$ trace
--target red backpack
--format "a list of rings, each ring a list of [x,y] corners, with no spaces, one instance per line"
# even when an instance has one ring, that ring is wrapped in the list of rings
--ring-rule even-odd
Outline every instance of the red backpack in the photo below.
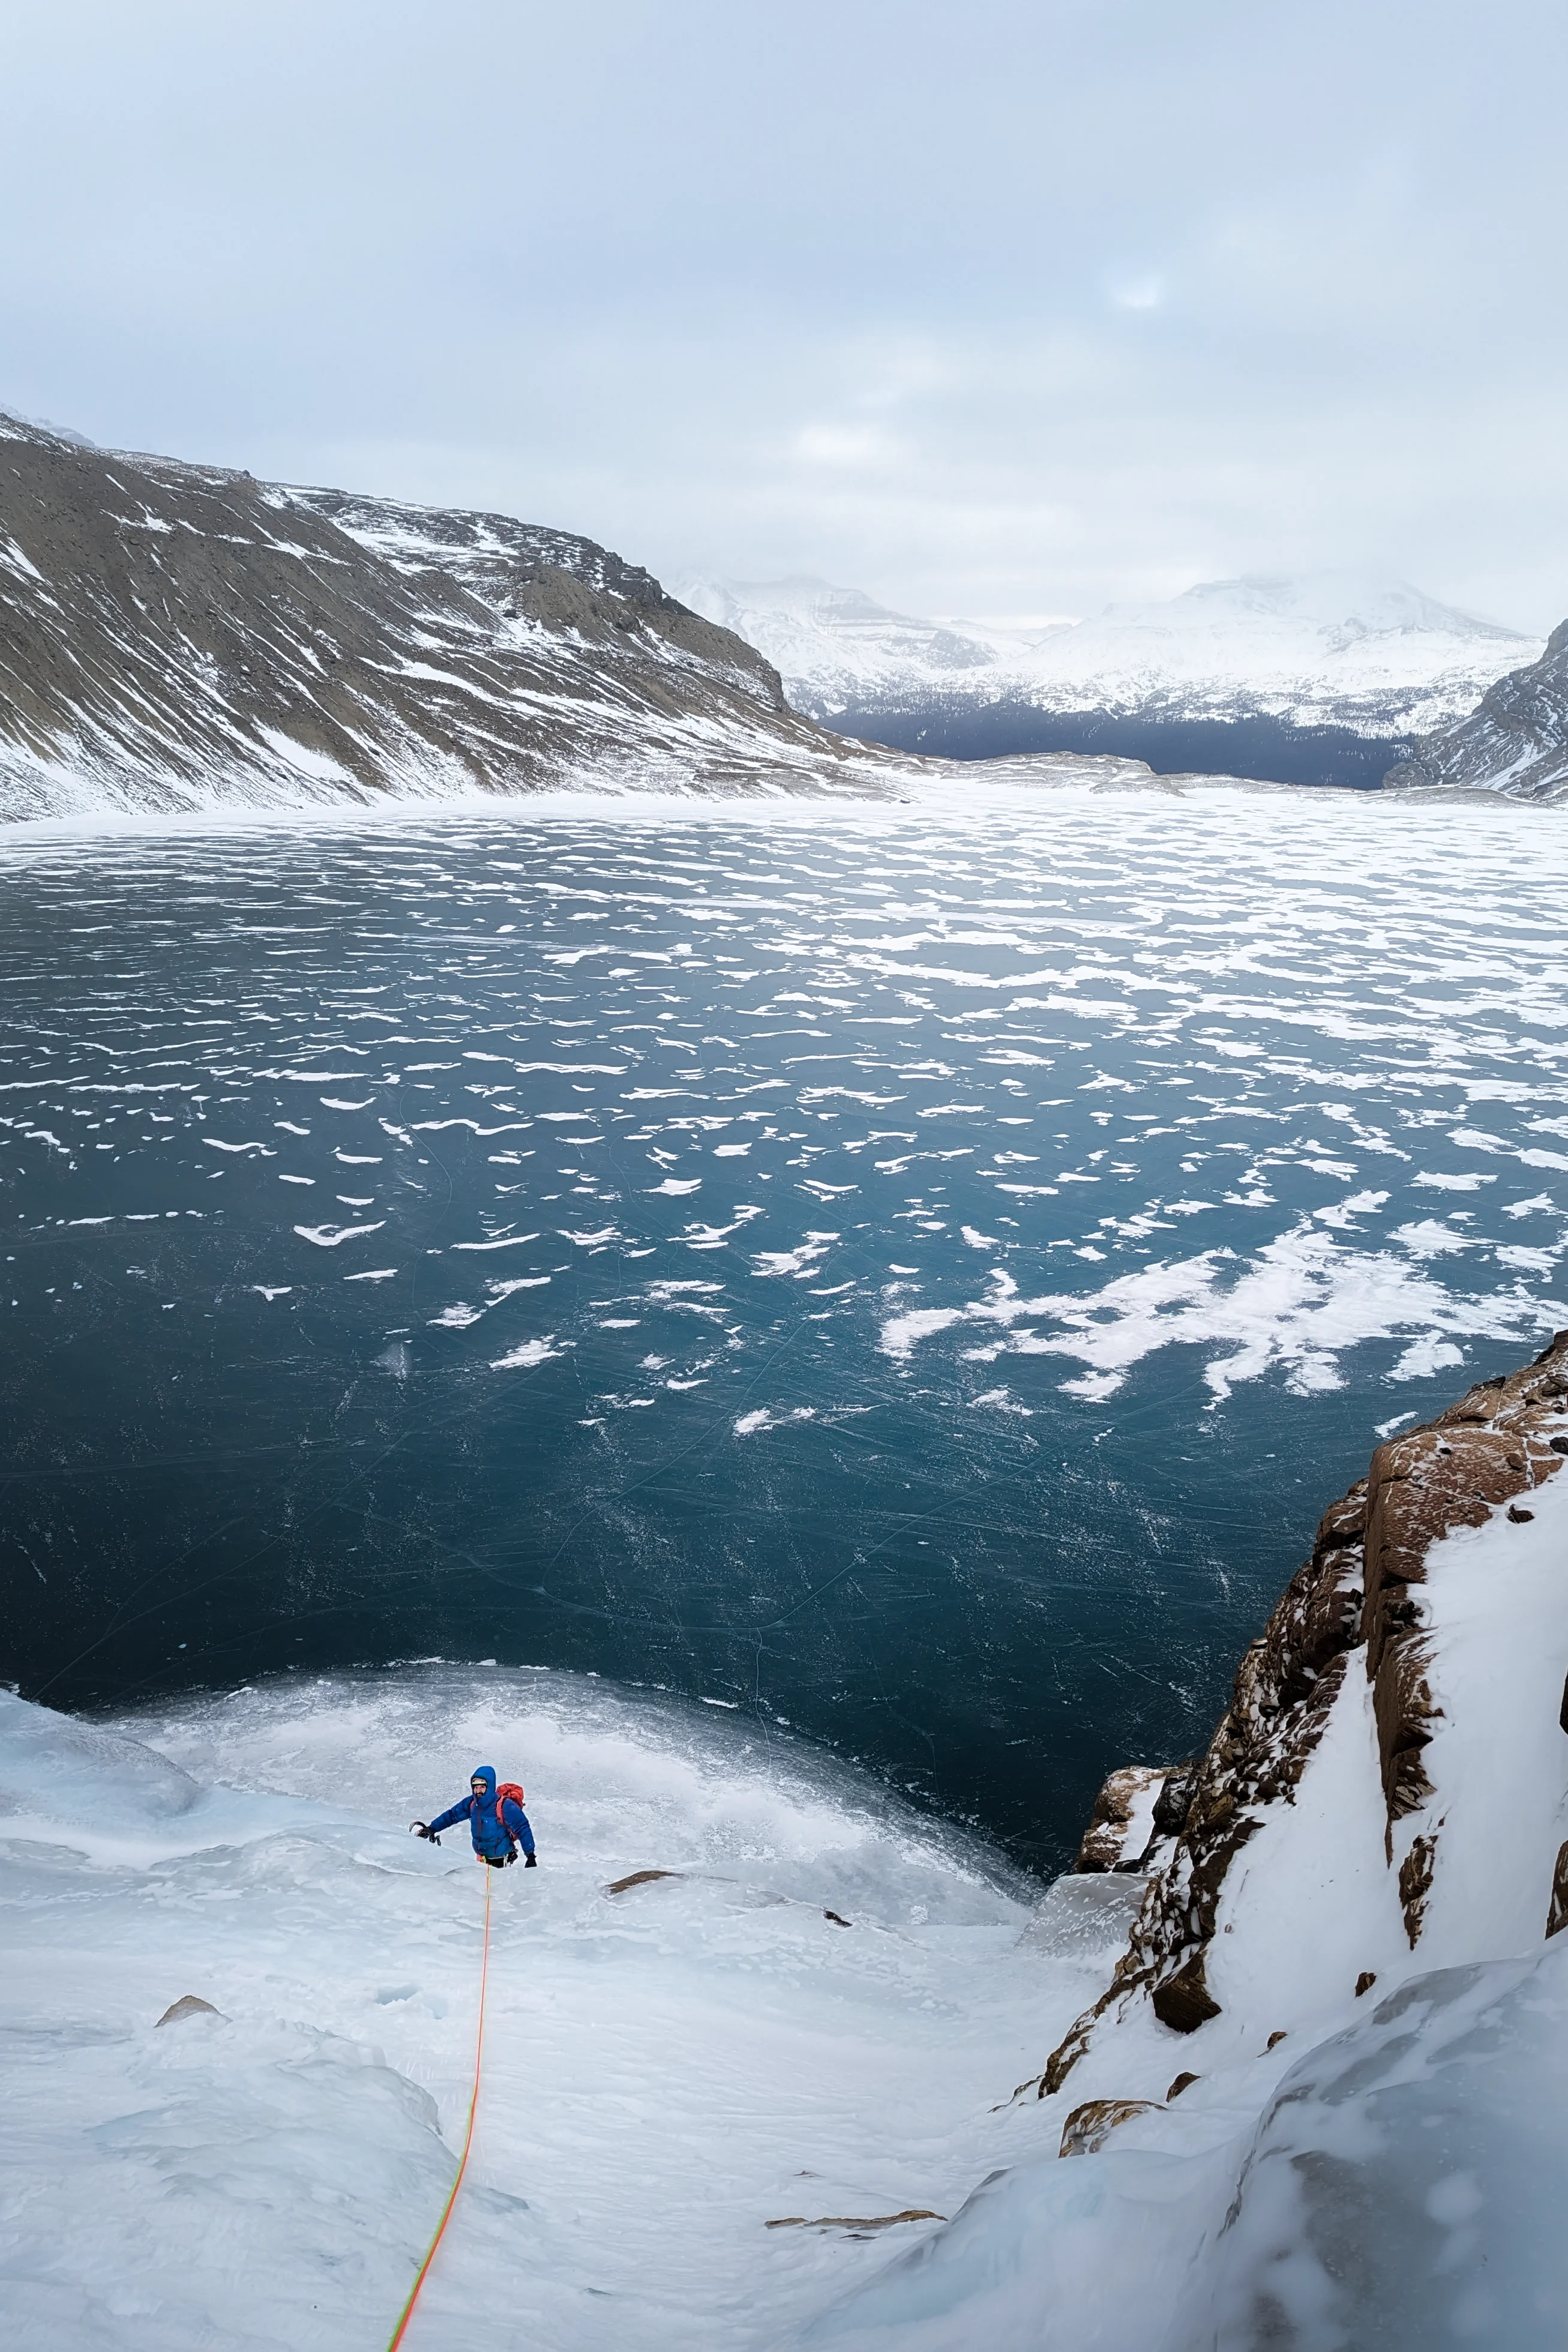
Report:
[[[515,1846],[519,1841],[504,1820],[503,1806],[508,1801],[516,1804],[519,1811],[525,1810],[526,1804],[525,1791],[520,1783],[498,1782],[496,1791],[496,1809],[497,1821]]]

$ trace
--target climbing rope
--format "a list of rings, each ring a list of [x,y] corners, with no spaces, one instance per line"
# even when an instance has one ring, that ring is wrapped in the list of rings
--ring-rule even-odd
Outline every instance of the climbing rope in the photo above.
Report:
[[[486,1864],[482,1871],[485,1882],[484,1940],[474,2074],[465,2135],[457,2171],[438,2223],[387,2348],[387,2352],[397,2352],[455,2207],[465,2174],[473,2139],[481,2077],[490,1940],[492,1870]]]

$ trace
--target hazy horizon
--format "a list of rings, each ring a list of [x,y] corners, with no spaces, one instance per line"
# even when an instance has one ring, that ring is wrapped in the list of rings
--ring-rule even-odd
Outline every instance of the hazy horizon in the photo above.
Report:
[[[1440,601],[1537,635],[1568,613],[1568,473],[1558,419],[1567,341],[1555,242],[1567,169],[1554,117],[1565,32],[1537,0],[1369,11],[1335,0],[1308,19],[1262,18],[1226,0],[1176,20],[1143,0],[1111,9],[986,0],[965,13],[805,0],[786,20],[749,20],[700,0],[656,12],[610,0],[564,17],[465,5],[436,24],[404,0],[282,0],[262,18],[231,0],[151,0],[131,17],[99,0],[62,0],[47,14],[0,5],[5,125],[0,404],[99,441],[411,499],[494,508],[591,535],[657,572],[765,581],[809,572],[915,614],[1066,618],[1249,573],[1364,568],[1404,576]]]

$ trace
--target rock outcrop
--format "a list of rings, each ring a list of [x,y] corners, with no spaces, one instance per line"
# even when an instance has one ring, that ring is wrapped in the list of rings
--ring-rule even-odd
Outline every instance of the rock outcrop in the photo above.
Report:
[[[196,1995],[188,1994],[182,1996],[170,2005],[156,2021],[156,2026],[161,2028],[185,2021],[194,2017],[207,2015],[221,2018],[221,2013],[214,2004]]]
[[[1388,789],[1491,791],[1517,800],[1554,803],[1568,800],[1568,625],[1566,621],[1552,633],[1540,659],[1506,674],[1488,689],[1471,714],[1422,739],[1413,757],[1390,769],[1384,782]]]
[[[800,2341],[836,2352],[1073,2352],[1091,2340],[1103,2352],[1427,2352],[1439,2342],[1559,2352],[1568,2315],[1568,2247],[1559,2224],[1568,2136],[1568,1331],[1527,1368],[1479,1384],[1430,1423],[1378,1446],[1366,1476],[1324,1515],[1312,1549],[1239,1668],[1230,1706],[1197,1766],[1166,1780],[1156,1822],[1147,1766],[1112,1776],[1085,1843],[1089,1871],[1057,1882],[1040,1917],[1134,1895],[1118,1865],[1148,1831],[1142,1904],[1111,1983],[1065,2035],[1044,2070],[1003,2105],[990,2167],[956,2213],[900,2263],[852,2290]]]
[[[1190,1790],[1190,1767],[1155,1768],[1131,1766],[1118,1769],[1108,1777],[1098,1796],[1074,1864],[1075,1874],[1142,1871],[1149,1867],[1163,1834],[1171,1835],[1180,1827]]]
[[[1265,1897],[1241,1894],[1254,1840],[1271,1839],[1281,1889],[1302,1864],[1281,1860],[1304,1826],[1288,1822],[1333,1720],[1337,1724],[1333,1803],[1345,1818],[1321,1820],[1319,1842],[1339,1838],[1346,1905],[1364,1905],[1368,1941],[1385,1932],[1386,1901],[1366,1868],[1364,1835],[1351,1867],[1352,1833],[1375,1821],[1385,1871],[1410,1954],[1421,1945],[1455,1819],[1463,1814],[1462,1852],[1443,1960],[1465,1956],[1462,1912],[1490,1840],[1528,1917],[1529,1892],[1518,1888],[1526,1797],[1479,1787],[1473,1759],[1492,1737],[1489,1710],[1500,1710],[1500,1731],[1526,1693],[1496,1688],[1496,1660],[1521,1655],[1537,1638],[1560,1644],[1551,1666],[1554,1738],[1568,1730],[1568,1558],[1562,1559],[1563,1623],[1531,1624],[1530,1590],[1453,1547],[1456,1536],[1531,1528],[1533,1497],[1568,1457],[1568,1330],[1522,1371],[1482,1382],[1426,1426],[1390,1439],[1374,1453],[1368,1475],[1324,1514],[1312,1550],[1239,1665],[1229,1707],[1188,1781],[1173,1774],[1166,1786],[1186,1792],[1185,1813],[1167,1853],[1155,1848],[1146,1895],[1112,1984],[1073,2026],[1030,2088],[1046,2097],[1061,2088],[1107,2018],[1145,2001],[1161,2026],[1188,2035],[1223,2014],[1227,1994],[1215,1977],[1222,1937],[1239,1937],[1222,1962],[1255,1999],[1260,1979],[1245,1965]],[[1535,1941],[1568,1924],[1568,1844],[1528,1856],[1540,1893]],[[1156,1776],[1143,1767],[1108,1781],[1084,1847],[1098,1852],[1127,1812],[1126,1792]],[[1387,1976],[1387,1956],[1369,1950],[1354,1991]],[[1541,1817],[1555,1819],[1564,1799],[1554,1785],[1533,1792]],[[1446,1729],[1454,1750],[1444,1771],[1433,1763],[1434,1743]],[[1333,1847],[1311,1859],[1331,1886],[1335,1875]],[[1336,1943],[1331,1922],[1314,1922],[1325,1955]],[[1568,1788],[1568,1746],[1555,1771]],[[1486,1807],[1510,1807],[1489,1824]],[[1486,1633],[1468,1631],[1479,1611]],[[1531,1770],[1521,1748],[1513,1769]]]
[[[1151,2112],[1158,2103],[1141,2099],[1107,2099],[1085,2102],[1067,2116],[1058,2154],[1062,2157],[1099,2153],[1120,2125]]]

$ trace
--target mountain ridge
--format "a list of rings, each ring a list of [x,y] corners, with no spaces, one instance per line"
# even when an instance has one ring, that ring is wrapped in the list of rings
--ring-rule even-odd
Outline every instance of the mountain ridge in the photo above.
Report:
[[[1512,799],[1548,803],[1568,802],[1568,625],[1566,621],[1552,633],[1539,660],[1506,674],[1490,688],[1471,713],[1418,742],[1411,758],[1391,769],[1385,782],[1390,788],[1417,791],[1492,792]]]
[[[1373,739],[1402,739],[1463,717],[1499,677],[1540,650],[1540,640],[1449,606],[1403,581],[1372,572],[1324,572],[1202,582],[1168,601],[1113,605],[1094,617],[1016,629],[969,621],[923,621],[824,581],[681,581],[679,591],[691,606],[763,647],[800,709],[852,730],[855,722],[996,708],[1158,722],[1243,722],[1262,718],[1294,728],[1333,727]]]
[[[283,806],[512,793],[577,781],[705,789],[886,792],[898,763],[829,733],[789,706],[776,671],[754,648],[681,605],[649,573],[585,538],[513,519],[256,481],[247,472],[99,449],[51,429],[0,415],[0,818]]]

